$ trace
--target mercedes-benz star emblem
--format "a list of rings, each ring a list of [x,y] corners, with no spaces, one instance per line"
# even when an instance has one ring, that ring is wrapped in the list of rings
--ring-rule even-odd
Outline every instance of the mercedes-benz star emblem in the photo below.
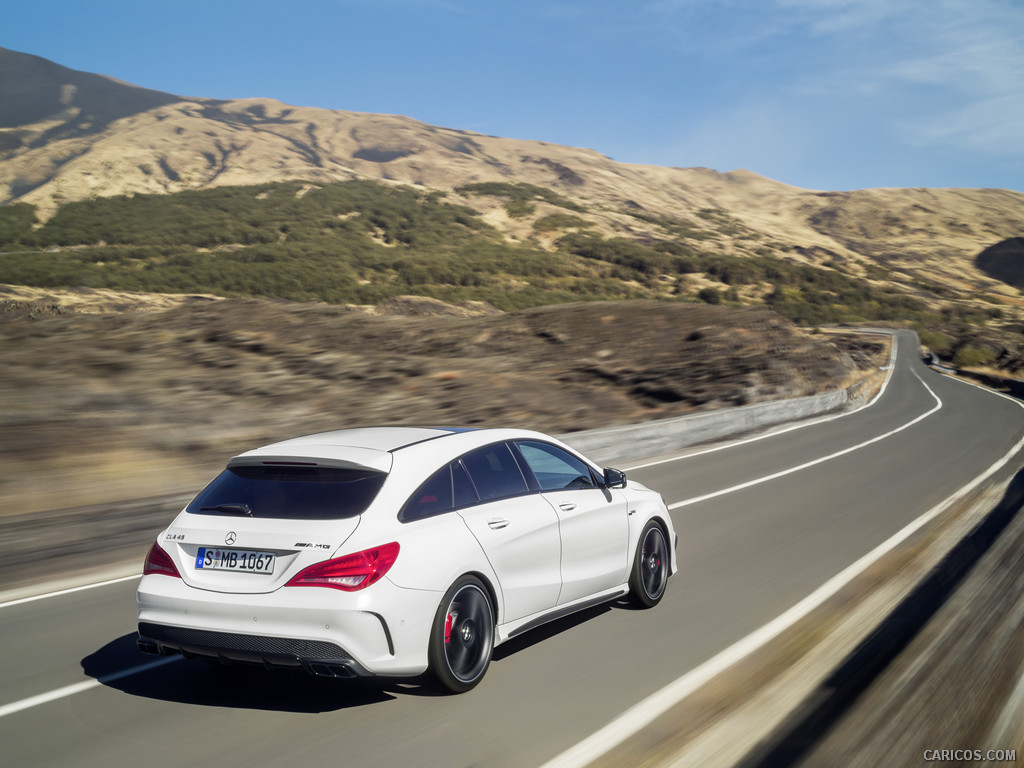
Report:
[[[237,537],[235,532],[231,531],[225,537],[225,545],[231,545],[235,543]]]

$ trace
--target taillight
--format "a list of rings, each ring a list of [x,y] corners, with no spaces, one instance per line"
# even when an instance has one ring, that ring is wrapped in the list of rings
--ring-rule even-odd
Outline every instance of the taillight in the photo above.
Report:
[[[181,578],[179,573],[173,561],[166,551],[161,548],[158,543],[154,542],[149,551],[145,560],[143,572],[144,575],[155,574],[161,574]]]
[[[399,543],[394,542],[315,564],[304,569],[289,581],[286,586],[312,586],[329,587],[347,591],[355,591],[365,588],[382,578],[396,560],[399,550]]]

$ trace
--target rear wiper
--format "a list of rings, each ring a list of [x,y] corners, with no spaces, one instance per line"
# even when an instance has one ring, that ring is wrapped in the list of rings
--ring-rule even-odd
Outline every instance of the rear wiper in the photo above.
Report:
[[[222,504],[206,507],[201,507],[199,511],[215,511],[241,515],[252,516],[252,511],[248,504],[242,503],[229,503],[227,504]]]

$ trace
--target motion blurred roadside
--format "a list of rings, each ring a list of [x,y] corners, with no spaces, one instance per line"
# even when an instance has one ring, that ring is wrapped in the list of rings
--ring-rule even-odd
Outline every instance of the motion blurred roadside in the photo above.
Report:
[[[89,533],[68,529],[76,519],[86,526],[103,521],[112,533],[155,529],[208,481],[225,459],[249,446],[307,433],[361,425],[506,425],[562,433],[818,393],[842,388],[877,371],[889,352],[882,338],[844,333],[807,333],[765,308],[742,309],[650,301],[598,302],[552,306],[506,314],[478,301],[455,305],[424,297],[397,297],[373,308],[175,295],[133,294],[93,289],[59,291],[0,286],[0,452],[4,469],[0,482],[0,547],[7,555],[2,570],[33,559],[44,512],[53,546],[72,548]]]

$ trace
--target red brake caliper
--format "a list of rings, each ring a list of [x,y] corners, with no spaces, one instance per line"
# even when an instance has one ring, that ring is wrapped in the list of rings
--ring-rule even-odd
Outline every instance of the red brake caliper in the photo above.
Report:
[[[453,616],[449,613],[446,618],[445,628],[444,633],[444,641],[447,645],[450,641],[451,632],[453,621]]]

